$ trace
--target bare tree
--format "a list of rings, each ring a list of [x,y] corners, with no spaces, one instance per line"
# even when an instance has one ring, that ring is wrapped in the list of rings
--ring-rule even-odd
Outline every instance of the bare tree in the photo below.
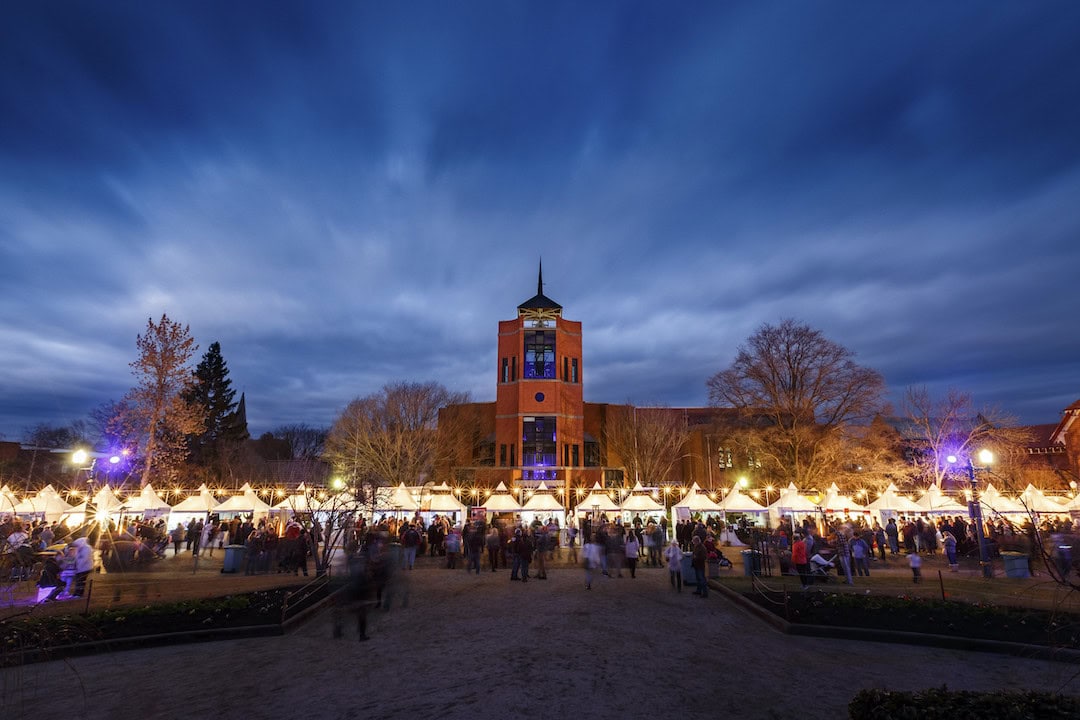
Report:
[[[297,424],[282,425],[272,431],[272,436],[287,441],[291,454],[291,459],[318,460],[322,455],[329,430],[324,427],[316,428],[303,423]]]
[[[375,499],[379,487],[401,483],[414,484],[422,477],[432,472],[439,457],[438,428],[439,409],[448,405],[468,402],[467,394],[450,392],[439,383],[388,383],[380,392],[353,400],[334,423],[327,438],[323,458],[366,498]]]
[[[869,421],[881,407],[885,381],[877,371],[855,364],[853,352],[823,336],[821,332],[787,318],[776,326],[765,324],[741,346],[731,367],[716,374],[707,381],[710,402],[716,406],[737,408],[749,414],[768,417],[768,424],[753,424],[746,434],[746,443],[757,458],[784,481],[790,481],[801,487],[818,483],[837,467],[845,431],[852,423]]]
[[[137,336],[138,358],[130,364],[137,384],[126,396],[124,406],[130,414],[131,425],[137,429],[141,452],[142,471],[140,484],[144,486],[155,472],[167,477],[173,476],[187,457],[186,436],[203,430],[201,415],[182,395],[192,382],[192,373],[188,365],[198,347],[191,336],[189,327],[170,320],[164,313],[158,323],[149,318],[145,334]]]
[[[690,433],[684,416],[681,412],[664,407],[635,407],[627,406],[609,406],[603,437],[610,464],[615,454],[625,469],[627,482],[640,482],[647,486],[658,486],[672,479],[672,475],[680,463]]]
[[[941,485],[950,469],[947,456],[968,457],[985,447],[992,450],[1003,463],[996,474],[1005,480],[1005,485],[1012,486],[1020,483],[1015,460],[1023,454],[1024,446],[1031,440],[1030,434],[1018,425],[1015,419],[994,408],[976,408],[969,394],[951,389],[942,398],[934,399],[924,386],[907,388],[904,400],[904,411],[909,424],[910,460],[917,476],[925,482]]]

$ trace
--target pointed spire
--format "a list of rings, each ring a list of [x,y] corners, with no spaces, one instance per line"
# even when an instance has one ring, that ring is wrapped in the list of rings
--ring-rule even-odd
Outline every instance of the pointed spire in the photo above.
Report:
[[[549,311],[548,314],[561,315],[562,306],[544,295],[543,288],[542,263],[542,257],[541,259],[538,272],[538,278],[537,295],[518,306],[519,316],[524,311]]]

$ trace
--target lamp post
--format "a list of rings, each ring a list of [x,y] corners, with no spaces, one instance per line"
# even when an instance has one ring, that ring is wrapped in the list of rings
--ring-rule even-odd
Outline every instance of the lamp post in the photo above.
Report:
[[[969,455],[967,465],[970,488],[969,514],[975,527],[980,559],[980,564],[984,578],[992,578],[992,567],[986,542],[981,506],[979,499],[976,469],[986,470],[994,459],[993,452],[983,448],[979,453],[979,459],[983,466],[976,468],[972,459]],[[947,460],[951,465],[957,463],[957,457],[953,455],[948,455]]]

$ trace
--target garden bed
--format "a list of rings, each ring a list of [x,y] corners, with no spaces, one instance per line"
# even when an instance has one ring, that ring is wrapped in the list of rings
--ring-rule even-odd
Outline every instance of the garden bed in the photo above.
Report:
[[[143,605],[107,610],[85,614],[36,614],[32,612],[0,621],[0,665],[10,665],[107,649],[111,650],[134,645],[205,640],[232,635],[281,633],[284,598],[298,587],[281,587],[222,597]],[[307,605],[313,604],[317,599],[309,596]]]
[[[975,603],[946,602],[916,597],[819,592],[786,594],[779,592],[755,592],[742,594],[751,602],[794,624],[858,628],[1029,644],[1056,648],[1080,646],[1080,616],[1037,609],[998,606]]]

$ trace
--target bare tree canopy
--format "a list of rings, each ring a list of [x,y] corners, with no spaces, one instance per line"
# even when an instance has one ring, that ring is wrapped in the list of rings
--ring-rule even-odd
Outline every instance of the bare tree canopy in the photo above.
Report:
[[[292,460],[314,460],[322,457],[329,430],[324,427],[312,427],[306,424],[300,423],[279,426],[271,432],[273,436],[288,443]]]
[[[910,458],[917,476],[925,482],[940,485],[949,469],[947,458],[950,454],[966,460],[983,448],[991,449],[998,458],[1006,462],[1024,448],[1031,438],[1027,431],[1017,426],[1016,419],[990,407],[976,408],[971,395],[950,388],[942,398],[933,398],[924,386],[907,388],[903,405],[910,427],[907,431],[909,444],[913,451]],[[1008,473],[1002,473],[999,477],[1006,478]]]
[[[149,318],[145,334],[137,336],[138,358],[130,364],[137,383],[124,399],[127,409],[133,414],[132,425],[137,428],[142,449],[140,459],[143,464],[141,484],[145,485],[155,471],[168,476],[186,459],[186,435],[202,432],[203,427],[200,415],[182,396],[192,383],[192,373],[188,365],[198,348],[190,334],[190,328],[170,320],[164,313],[158,323]]]
[[[663,407],[610,406],[604,430],[604,441],[610,464],[616,455],[626,469],[628,483],[640,481],[645,486],[657,486],[672,479],[672,474],[679,463],[690,432],[682,412]]]
[[[374,487],[404,483],[413,484],[433,470],[440,451],[437,428],[440,408],[469,401],[467,394],[451,392],[437,382],[388,384],[379,392],[352,401],[334,423],[326,440],[324,458],[340,473],[351,479],[351,484]]]
[[[707,381],[710,402],[715,406],[736,408],[769,420],[768,425],[754,424],[742,440],[758,460],[768,463],[784,482],[790,481],[801,487],[819,481],[842,461],[842,441],[845,428],[852,423],[869,421],[881,408],[885,387],[883,378],[877,371],[855,364],[852,351],[827,338],[820,331],[786,318],[778,326],[764,324],[741,346],[731,367],[716,374]]]

